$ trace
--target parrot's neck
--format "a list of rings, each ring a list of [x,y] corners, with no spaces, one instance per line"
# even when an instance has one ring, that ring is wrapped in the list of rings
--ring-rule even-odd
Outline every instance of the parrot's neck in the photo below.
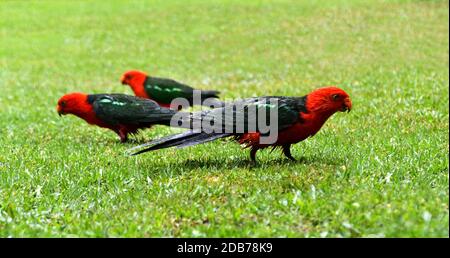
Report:
[[[76,108],[76,109],[71,110],[70,113],[84,120],[90,124],[94,124],[103,127],[107,127],[107,126],[104,122],[97,118],[97,117],[94,110],[92,105],[87,101],[87,97],[86,96],[86,100],[80,101]]]
[[[140,77],[133,78],[129,85],[132,89],[136,96],[144,98],[150,98],[145,89],[145,86],[146,76],[138,76]]]

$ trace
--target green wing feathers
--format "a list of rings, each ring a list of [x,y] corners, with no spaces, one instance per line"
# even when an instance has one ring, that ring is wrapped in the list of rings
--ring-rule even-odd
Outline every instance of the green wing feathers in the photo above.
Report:
[[[199,122],[209,121],[213,124],[219,126],[223,131],[226,128],[233,128],[233,130],[243,129],[246,132],[257,130],[259,129],[248,127],[255,124],[256,128],[259,124],[258,117],[259,112],[264,112],[266,124],[269,123],[272,114],[278,115],[276,116],[279,130],[286,128],[299,121],[299,112],[304,111],[299,109],[297,105],[299,102],[298,100],[273,97],[265,97],[261,98],[251,98],[238,101],[221,108],[217,108],[200,112],[195,112],[189,117],[187,122],[193,123],[195,121],[201,121]],[[274,98],[278,100],[276,104],[269,103],[269,98]]]
[[[96,116],[109,124],[136,124],[136,125],[144,123],[153,124],[169,124],[172,117],[176,112],[176,111],[161,107],[155,102],[151,100],[138,97],[121,94],[100,94],[96,95],[90,95]]]
[[[170,104],[174,99],[179,98],[183,98],[188,100],[192,105],[193,97],[193,93],[195,89],[185,84],[176,81],[171,79],[160,78],[154,77],[147,77],[144,84],[145,90],[148,96],[159,103]],[[218,98],[219,91],[209,90],[201,90],[201,97],[202,101],[207,98]]]

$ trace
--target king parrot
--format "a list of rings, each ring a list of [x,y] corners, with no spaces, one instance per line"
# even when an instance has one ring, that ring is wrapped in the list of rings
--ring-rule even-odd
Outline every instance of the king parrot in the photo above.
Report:
[[[243,105],[244,109],[232,108],[230,113],[225,110],[230,106],[203,111],[192,113],[179,119],[179,123],[189,121],[188,127],[192,129],[183,133],[168,136],[136,147],[128,150],[134,155],[150,151],[172,147],[180,148],[199,144],[227,137],[233,137],[241,144],[251,149],[250,154],[251,160],[255,163],[257,150],[269,147],[281,148],[285,156],[292,160],[295,160],[290,151],[291,145],[297,143],[315,135],[321,128],[330,116],[339,111],[351,111],[352,103],[348,94],[342,89],[335,87],[323,87],[301,97],[263,97],[246,99],[232,103]],[[268,133],[262,131],[258,121],[258,116],[248,111],[253,107],[268,111],[275,111],[278,117],[277,126],[277,139],[271,143],[263,143],[260,139]],[[195,121],[203,122],[207,121],[217,125],[222,130],[214,131],[206,131],[203,127],[195,129],[193,125]],[[269,100],[275,100],[277,104],[273,105]],[[239,126],[244,131],[236,131]],[[251,128],[254,123],[257,127]],[[239,121],[238,117],[244,118]]]
[[[155,124],[169,125],[172,117],[177,111],[158,106],[156,102],[148,99],[122,94],[86,94],[77,92],[64,95],[59,100],[57,106],[57,111],[60,115],[72,114],[86,121],[87,123],[112,130],[119,135],[121,142],[126,142],[128,138],[128,134],[135,134],[139,129],[148,128]]]
[[[207,106],[221,107],[224,103],[218,100],[219,91],[211,90],[203,90],[199,91],[199,100],[202,103],[194,103],[194,99],[193,95],[195,89],[187,85],[171,79],[152,77],[143,72],[135,70],[124,72],[120,80],[122,84],[130,86],[136,96],[151,99],[157,102],[160,106],[169,108],[173,100],[177,98],[182,98],[187,100],[190,106],[197,104],[201,104]],[[204,102],[207,98],[209,102]]]

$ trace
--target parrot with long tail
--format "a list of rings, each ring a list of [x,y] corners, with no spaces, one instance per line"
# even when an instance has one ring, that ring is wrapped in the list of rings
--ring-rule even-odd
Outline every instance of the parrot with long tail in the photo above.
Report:
[[[212,141],[222,138],[233,137],[242,145],[250,149],[251,160],[255,163],[257,151],[268,147],[281,148],[285,156],[291,160],[295,160],[290,149],[293,144],[300,142],[316,134],[330,117],[337,112],[349,112],[352,108],[352,103],[348,94],[342,89],[335,87],[326,87],[317,89],[302,97],[267,97],[251,98],[228,104],[224,107],[190,113],[189,115],[180,113],[179,124],[186,122],[184,127],[189,127],[191,130],[178,134],[168,136],[136,147],[129,150],[132,156],[142,153],[172,147],[182,148]],[[259,125],[261,117],[249,111],[253,108],[266,111],[266,116],[272,112],[277,114],[276,128],[277,138],[272,142],[268,143],[261,140],[266,134]],[[195,122],[205,122],[214,124],[221,130],[205,130],[201,128],[194,128]],[[233,108],[233,104],[243,106],[243,108]]]

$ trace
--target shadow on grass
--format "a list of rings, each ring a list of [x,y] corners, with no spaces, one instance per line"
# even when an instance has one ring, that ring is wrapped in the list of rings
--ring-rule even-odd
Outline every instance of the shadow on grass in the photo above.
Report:
[[[238,168],[255,169],[262,169],[279,168],[291,166],[296,166],[300,165],[317,167],[324,166],[340,166],[345,165],[345,157],[337,157],[328,155],[316,154],[303,156],[299,155],[295,156],[296,160],[295,162],[275,152],[272,153],[270,150],[261,150],[258,154],[256,163],[252,162],[250,159],[248,151],[245,151],[245,155],[241,155],[232,157],[226,156],[222,156],[218,154],[213,156],[193,158],[182,160],[174,160],[168,164],[160,164],[152,168],[152,170],[156,168],[159,169],[171,167],[173,166],[182,168],[186,170],[203,169],[234,169]],[[127,150],[150,141],[151,139],[144,137],[136,137],[134,138],[129,138],[127,142],[123,143],[122,144],[118,138],[107,138],[102,140],[100,144],[112,146],[123,146],[124,148],[123,154],[129,157]],[[80,142],[92,142],[92,139],[83,137],[77,141]]]
[[[127,147],[127,148],[131,148],[151,141],[153,140],[149,138],[137,138],[129,137],[127,141],[123,143],[122,143],[118,137],[116,138],[107,138],[101,139],[101,143],[107,145],[113,145],[115,144]],[[87,143],[89,142],[89,138],[87,138],[82,141],[83,142]],[[92,142],[92,139],[90,139],[90,142]]]
[[[294,165],[307,165],[314,166],[318,165],[337,166],[341,166],[345,164],[345,159],[326,156],[308,156],[306,157],[300,157],[295,161],[290,160],[284,157],[272,159],[270,157],[267,159],[259,160],[255,163],[250,160],[250,158],[246,158],[230,159],[226,157],[214,159],[191,159],[187,160],[182,163],[184,168],[189,169],[207,168],[210,169],[218,168],[222,169],[245,168],[252,169],[267,168]]]

